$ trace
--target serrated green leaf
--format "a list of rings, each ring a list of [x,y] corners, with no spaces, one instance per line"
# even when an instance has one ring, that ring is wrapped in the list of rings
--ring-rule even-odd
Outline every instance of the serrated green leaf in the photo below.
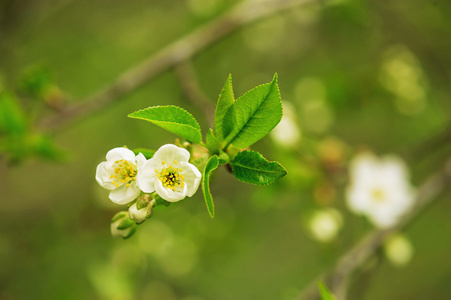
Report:
[[[230,163],[234,176],[239,180],[248,183],[259,185],[267,185],[286,175],[288,173],[281,164],[277,162],[269,162],[259,153],[255,151],[246,151],[248,150],[238,153],[234,160]]]
[[[144,158],[148,159],[152,158],[156,151],[151,149],[141,148],[137,148],[132,150],[136,156],[137,155],[140,153],[141,153],[146,157]]]
[[[216,169],[219,165],[218,158],[215,154],[214,156],[211,156],[206,165],[203,173],[202,182],[202,189],[205,200],[206,205],[209,213],[212,218],[214,217],[214,204],[212,196],[210,192],[209,182],[210,176],[212,171]]]
[[[322,300],[336,300],[335,296],[334,296],[322,282],[318,282],[318,286]]]
[[[182,108],[175,106],[154,106],[156,107],[151,107],[129,114],[128,117],[138,119],[146,120],[158,126],[184,138],[189,141],[196,143],[201,143],[202,137],[199,124],[191,114]]]
[[[218,141],[221,141],[225,138],[222,131],[223,125],[222,126],[224,116],[229,108],[229,107],[233,105],[234,101],[234,97],[232,85],[232,77],[230,73],[228,78],[220,94],[217,104],[215,112],[214,127],[214,131]]]
[[[220,143],[216,137],[214,135],[212,129],[209,129],[206,136],[206,146],[210,153],[214,154],[218,152],[220,149]]]
[[[282,117],[282,106],[280,94],[277,83],[277,74],[275,74],[273,81],[269,83],[258,86],[238,98],[231,107],[227,111],[224,117],[222,130],[226,142],[240,149],[248,147],[267,135],[280,121]]]

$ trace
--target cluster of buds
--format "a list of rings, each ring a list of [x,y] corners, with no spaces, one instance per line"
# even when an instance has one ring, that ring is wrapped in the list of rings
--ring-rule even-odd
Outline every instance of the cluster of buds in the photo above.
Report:
[[[128,211],[122,211],[118,213],[112,218],[110,227],[113,237],[121,238],[125,239],[133,235],[136,230],[138,225],[144,222],[144,221],[152,216],[154,206],[156,205],[156,200],[152,196],[148,194],[144,194],[137,199],[129,208]]]

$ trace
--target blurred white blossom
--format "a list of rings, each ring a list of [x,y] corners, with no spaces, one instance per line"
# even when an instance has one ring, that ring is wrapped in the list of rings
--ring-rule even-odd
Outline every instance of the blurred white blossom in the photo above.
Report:
[[[139,153],[137,156],[129,149],[123,147],[119,147],[111,150],[107,153],[106,158],[107,160],[99,164],[96,171],[96,179],[100,186],[111,191],[109,197],[114,203],[121,204],[126,204],[134,200],[141,192],[136,182],[136,176],[140,167],[144,164],[146,160],[143,154]]]
[[[185,149],[171,144],[167,144],[159,148],[151,159],[146,162],[140,170],[137,176],[138,186],[146,193],[151,193],[155,192],[163,199],[170,202],[176,202],[185,198],[186,196],[191,197],[198,189],[202,175],[196,167],[188,162],[191,154]]]
[[[283,115],[282,119],[279,123],[270,133],[271,138],[278,144],[284,147],[291,148],[295,148],[299,145],[301,138],[301,132],[299,127],[296,121],[296,115],[295,110],[291,104],[287,102],[283,101]]]
[[[308,224],[308,228],[313,238],[321,242],[329,242],[333,240],[342,227],[343,223],[343,220],[340,212],[334,209],[330,208],[315,211],[312,215],[310,219]]]
[[[363,153],[356,156],[350,163],[350,184],[347,190],[347,204],[350,210],[357,214],[365,215],[376,226],[380,228],[386,228],[395,224],[401,216],[407,212],[412,206],[414,202],[415,193],[408,180],[408,172],[404,163],[399,157],[393,155],[379,158],[369,153]]]
[[[397,266],[404,266],[408,264],[411,260],[413,256],[414,250],[412,245],[409,239],[404,235],[399,233],[391,235],[385,242],[384,245],[384,252],[389,261],[393,264]]]

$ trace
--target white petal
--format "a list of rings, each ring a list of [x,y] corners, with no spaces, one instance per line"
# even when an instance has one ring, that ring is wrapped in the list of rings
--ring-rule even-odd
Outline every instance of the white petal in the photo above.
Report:
[[[97,166],[96,173],[96,180],[99,184],[101,186],[106,189],[111,190],[112,190],[116,187],[112,183],[113,180],[109,177],[113,174],[114,174],[114,169],[111,173],[111,169],[107,168],[107,162],[102,162]]]
[[[171,202],[176,202],[181,200],[185,198],[187,193],[187,188],[186,183],[183,188],[179,187],[174,190],[176,191],[172,191],[171,189],[164,188],[160,180],[156,180],[155,185],[155,189],[158,195],[165,200]]]
[[[136,156],[135,160],[136,159],[137,164],[138,168],[146,163],[147,161],[145,157],[142,153],[140,153]]]
[[[400,159],[395,159],[397,158],[393,156],[389,156],[382,160],[381,167],[380,175],[379,175],[381,179],[386,185],[391,187],[395,189],[400,186],[405,186],[407,183],[408,177],[406,168],[404,164]]]
[[[126,204],[132,201],[137,198],[141,191],[134,181],[133,184],[132,182],[128,188],[125,184],[124,184],[115,189],[110,192],[109,197],[112,201],[113,202],[117,204]]]
[[[155,160],[151,159],[141,165],[138,164],[138,172],[136,178],[137,183],[139,187],[142,191],[147,193],[151,193],[155,191],[155,183],[158,179],[157,174],[155,171],[159,167],[161,167],[161,165],[157,165]]]
[[[185,187],[186,185],[187,187],[187,196],[190,197],[194,195],[198,188],[201,180],[202,175],[198,169],[193,165],[189,163],[186,162],[181,164],[181,166],[183,170],[180,174],[184,176]]]
[[[377,171],[379,169],[378,162],[377,158],[373,154],[369,153],[361,153],[356,156],[350,163],[350,170],[349,168],[350,173],[351,181],[357,184],[370,182],[370,181],[374,180],[374,175]]]
[[[394,214],[388,210],[374,210],[371,215],[368,216],[374,225],[382,229],[385,229],[392,226],[398,221],[400,215]]]
[[[371,201],[369,193],[369,189],[365,186],[354,184],[354,185],[348,188],[347,193],[347,197],[346,197],[348,208],[355,213],[363,213],[369,211],[371,206]]]
[[[175,162],[173,161],[182,162],[188,162],[189,160],[190,155],[188,151],[186,149],[178,147],[174,145],[170,144],[166,144],[166,145],[161,146],[156,152],[153,157],[157,160],[161,161],[165,161],[171,165]]]
[[[129,149],[123,147],[119,147],[111,150],[107,153],[106,158],[109,161],[115,161],[119,160],[124,159],[130,162],[134,163],[135,161],[135,154]]]

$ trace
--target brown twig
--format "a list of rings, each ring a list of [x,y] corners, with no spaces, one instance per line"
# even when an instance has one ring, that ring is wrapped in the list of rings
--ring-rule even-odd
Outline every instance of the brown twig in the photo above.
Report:
[[[275,14],[293,7],[313,2],[317,0],[249,0],[237,5],[223,15],[174,42],[121,75],[113,82],[93,95],[77,103],[65,108],[58,114],[42,120],[37,124],[40,128],[49,130],[57,128],[81,118],[89,115],[106,106],[115,102],[128,93],[136,89],[163,72],[179,64],[184,61],[188,60],[201,51],[240,28],[265,17]]]
[[[318,278],[308,286],[298,298],[300,300],[310,300],[319,299],[319,292],[317,286],[317,282],[321,280],[334,291],[340,290],[346,283],[351,274],[365,263],[381,246],[387,237],[404,227],[422,212],[428,205],[432,203],[443,190],[446,185],[451,179],[451,159],[445,165],[443,170],[433,175],[420,186],[416,200],[416,206],[397,223],[391,228],[384,230],[374,230],[361,239],[357,244],[341,257],[332,269]]]

